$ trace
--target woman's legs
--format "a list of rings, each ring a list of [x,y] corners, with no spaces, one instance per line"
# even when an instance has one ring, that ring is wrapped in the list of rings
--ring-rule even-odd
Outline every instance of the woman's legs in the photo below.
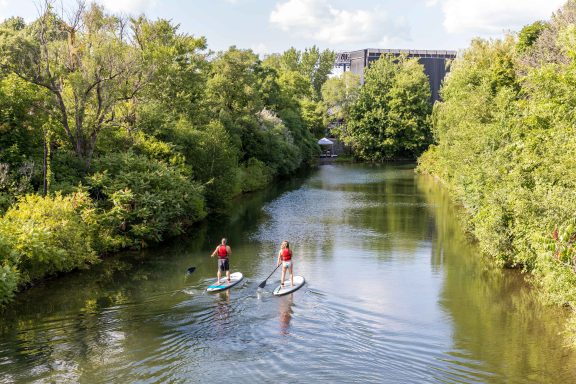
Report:
[[[284,284],[284,280],[286,271],[287,268],[283,265],[282,264],[281,280],[281,286],[285,285]]]

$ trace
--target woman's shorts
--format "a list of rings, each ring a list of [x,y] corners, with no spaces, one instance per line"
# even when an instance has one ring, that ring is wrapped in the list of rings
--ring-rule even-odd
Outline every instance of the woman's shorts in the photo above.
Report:
[[[287,268],[291,267],[292,263],[291,260],[289,261],[284,261],[282,262],[283,268]]]
[[[218,264],[220,271],[228,271],[229,269],[229,262],[228,258],[224,259],[218,259]]]

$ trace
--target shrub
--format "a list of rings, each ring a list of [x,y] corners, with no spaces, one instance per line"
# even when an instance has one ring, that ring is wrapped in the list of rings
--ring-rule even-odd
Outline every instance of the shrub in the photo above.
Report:
[[[204,218],[206,214],[202,187],[191,179],[190,170],[184,166],[169,166],[163,162],[128,152],[120,154],[114,153],[99,158],[94,161],[95,173],[88,178],[88,183],[100,209],[99,220],[104,232],[101,237],[99,246],[104,252],[129,247],[144,247],[150,242],[160,242],[164,235],[174,235],[182,233],[185,227]]]
[[[248,192],[253,191],[264,188],[270,181],[272,177],[272,173],[270,169],[262,162],[254,158],[250,158],[241,168],[241,178],[242,192]]]
[[[23,283],[62,271],[69,271],[97,261],[96,254],[92,246],[93,242],[93,234],[96,227],[95,213],[90,198],[84,193],[76,193],[68,196],[59,195],[43,197],[33,194],[22,197],[17,204],[9,209],[0,221],[0,237],[4,239],[2,262],[3,266],[3,271],[6,275],[5,287],[14,286],[14,277],[18,275],[14,267],[20,271],[19,283]]]

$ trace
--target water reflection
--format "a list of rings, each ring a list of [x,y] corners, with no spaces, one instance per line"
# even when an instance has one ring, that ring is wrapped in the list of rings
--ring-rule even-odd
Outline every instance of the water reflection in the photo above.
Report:
[[[230,316],[231,311],[230,302],[231,290],[229,289],[222,292],[217,293],[218,298],[214,310],[215,313],[214,318],[215,323],[218,325],[226,324]]]
[[[437,266],[441,264],[445,272],[445,277],[439,303],[454,323],[453,344],[446,359],[459,368],[458,378],[473,378],[486,383],[516,382],[521,383],[572,382],[576,376],[576,354],[563,347],[561,331],[566,314],[562,309],[545,307],[540,304],[522,275],[516,271],[502,270],[492,266],[481,255],[477,247],[472,245],[459,225],[458,214],[446,191],[432,179],[424,176],[417,179],[418,187],[434,208],[437,233],[433,241],[432,264]]]
[[[294,297],[293,299],[293,294],[289,294],[279,298],[279,312],[280,330],[280,334],[284,336],[288,336],[290,334],[289,329],[290,331],[290,322],[292,318],[293,311],[292,310],[293,303]]]

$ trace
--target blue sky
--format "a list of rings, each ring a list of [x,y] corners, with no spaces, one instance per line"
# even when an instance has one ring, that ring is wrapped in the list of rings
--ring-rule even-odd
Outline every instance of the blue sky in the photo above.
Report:
[[[113,13],[134,14],[144,13],[151,18],[167,18],[180,25],[180,31],[207,38],[209,48],[215,51],[226,49],[233,44],[241,48],[250,48],[261,54],[283,51],[293,46],[299,49],[315,45],[340,51],[370,48],[435,49],[465,49],[473,37],[494,38],[502,37],[505,31],[517,31],[524,25],[540,19],[547,20],[566,0],[383,0],[379,1],[361,0],[133,0],[96,0]],[[15,15],[23,16],[28,22],[37,16],[39,0],[0,0],[0,19]],[[74,4],[75,0],[55,0],[55,6]]]

